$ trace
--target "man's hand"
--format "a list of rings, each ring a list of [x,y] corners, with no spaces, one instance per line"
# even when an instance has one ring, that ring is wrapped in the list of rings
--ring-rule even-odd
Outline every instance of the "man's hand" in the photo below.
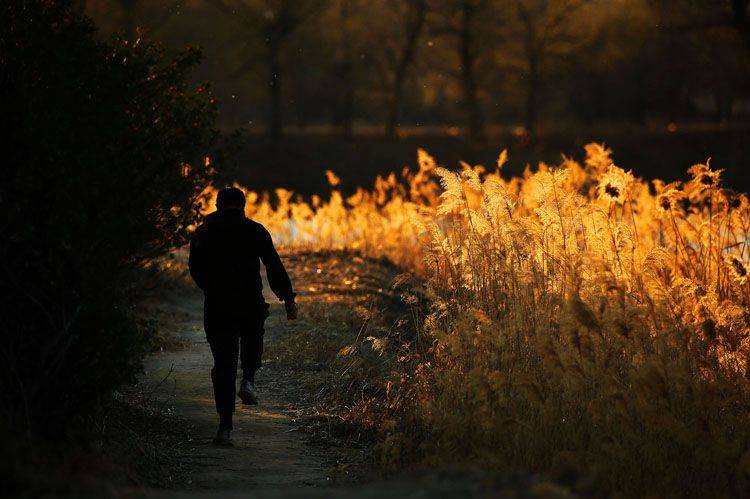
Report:
[[[298,316],[298,307],[294,301],[290,300],[285,302],[286,316],[287,314],[287,320],[296,320]]]

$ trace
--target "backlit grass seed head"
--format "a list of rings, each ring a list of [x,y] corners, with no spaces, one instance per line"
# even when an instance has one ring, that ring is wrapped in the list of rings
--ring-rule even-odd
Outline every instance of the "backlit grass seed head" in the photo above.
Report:
[[[605,173],[599,181],[598,189],[600,198],[612,203],[622,204],[629,197],[629,191],[634,179],[630,172],[626,172],[622,169],[614,165],[610,165]]]
[[[660,182],[654,182],[655,186],[657,187],[656,206],[660,213],[668,213],[672,210],[678,208],[680,202],[684,197],[684,192],[678,189],[680,183],[676,182],[664,185]]]
[[[724,170],[711,170],[710,165],[710,160],[703,164],[697,164],[689,168],[688,172],[692,177],[691,183],[694,188],[699,191],[705,190],[710,188],[714,188],[718,186],[721,173]]]
[[[330,186],[334,187],[339,185],[340,183],[340,178],[334,173],[330,170],[326,170],[325,173],[328,182]]]
[[[664,195],[659,195],[657,199],[658,207],[663,211],[668,212],[671,210],[672,206],[672,202],[668,196]]]
[[[613,163],[611,158],[612,150],[608,148],[603,144],[591,143],[584,146],[586,154],[585,164],[595,172],[603,172]]]
[[[720,204],[723,210],[729,211],[740,207],[741,201],[739,197],[735,192],[730,189],[725,189],[723,188],[719,190],[719,198]]]
[[[725,261],[729,268],[731,273],[737,282],[741,284],[746,284],[749,278],[748,276],[749,272],[748,268],[745,263],[735,256],[733,255],[725,255]]]
[[[507,162],[508,158],[508,154],[507,149],[504,149],[499,155],[496,163],[497,165],[498,172],[504,165]]]
[[[437,168],[437,164],[433,157],[428,153],[424,150],[420,148],[417,152],[418,156],[418,164],[420,172],[428,171],[433,170]]]
[[[735,208],[737,212],[745,212],[750,211],[750,197],[746,194],[742,194],[735,197],[739,204],[740,205]]]

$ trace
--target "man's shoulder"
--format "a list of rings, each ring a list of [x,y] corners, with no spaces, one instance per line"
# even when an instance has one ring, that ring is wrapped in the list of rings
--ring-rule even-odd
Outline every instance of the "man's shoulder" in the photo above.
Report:
[[[246,226],[257,233],[268,233],[267,229],[260,223],[248,217],[245,217],[245,220]]]
[[[194,234],[197,235],[204,235],[208,233],[211,225],[216,223],[217,219],[217,212],[212,212],[204,217],[203,222],[195,229]]]
[[[243,234],[254,239],[265,237],[269,233],[263,225],[245,216],[235,218],[232,220],[223,220],[211,214],[207,216],[203,224],[199,225],[192,235],[192,238],[200,240],[207,239],[212,239],[218,234],[222,234],[233,233],[238,235]]]

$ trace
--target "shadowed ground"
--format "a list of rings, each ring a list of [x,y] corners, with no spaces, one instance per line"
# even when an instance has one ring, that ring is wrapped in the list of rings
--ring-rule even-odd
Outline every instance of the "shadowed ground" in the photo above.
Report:
[[[312,416],[319,408],[314,407],[315,397],[304,380],[326,366],[289,366],[273,358],[275,350],[285,337],[309,329],[322,338],[326,326],[309,317],[292,322],[286,321],[283,308],[265,287],[266,300],[273,305],[266,326],[265,346],[268,352],[257,378],[261,405],[245,407],[238,403],[235,417],[234,448],[217,448],[210,444],[217,425],[209,373],[212,361],[202,326],[202,294],[182,288],[163,297],[161,307],[171,319],[164,326],[172,329],[183,347],[176,351],[153,354],[146,362],[145,382],[155,386],[154,397],[189,427],[192,440],[181,448],[180,466],[189,471],[183,480],[175,484],[176,490],[142,490],[125,492],[127,497],[180,498],[206,497],[239,498],[415,497],[565,497],[564,489],[525,475],[490,476],[474,470],[425,470],[394,478],[373,480],[373,472],[367,472],[367,448],[331,438],[317,438],[308,431]],[[309,306],[325,306],[332,303],[358,304],[376,297],[381,303],[393,301],[388,285],[398,269],[349,255],[294,253],[283,257],[299,292],[298,301]]]
[[[153,355],[146,363],[146,376],[151,382],[158,383],[164,380],[158,388],[158,397],[173,405],[175,413],[193,426],[194,444],[182,458],[194,472],[185,484],[188,488],[205,489],[255,489],[261,487],[286,487],[321,486],[329,483],[328,470],[348,454],[346,449],[306,445],[306,436],[301,433],[301,412],[294,386],[288,382],[289,375],[272,366],[261,368],[256,381],[260,390],[261,402],[260,406],[243,406],[238,402],[233,435],[236,447],[228,449],[215,447],[209,444],[216,430],[217,422],[209,373],[212,359],[202,326],[202,297],[198,292],[187,296],[169,296],[169,305],[182,319],[176,325],[179,329],[179,338],[185,345],[185,349]],[[271,314],[266,323],[266,344],[272,344],[292,327],[305,327],[304,321],[289,324],[285,319],[283,308],[274,297],[266,296],[266,300],[272,304]]]

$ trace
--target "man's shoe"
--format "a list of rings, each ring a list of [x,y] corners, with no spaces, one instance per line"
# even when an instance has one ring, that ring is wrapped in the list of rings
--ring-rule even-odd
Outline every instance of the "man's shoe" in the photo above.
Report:
[[[225,430],[219,429],[216,435],[213,440],[213,444],[219,446],[231,447],[235,445],[230,435],[230,430]]]
[[[247,380],[242,380],[238,394],[238,395],[244,405],[258,405],[258,400],[254,384]]]

